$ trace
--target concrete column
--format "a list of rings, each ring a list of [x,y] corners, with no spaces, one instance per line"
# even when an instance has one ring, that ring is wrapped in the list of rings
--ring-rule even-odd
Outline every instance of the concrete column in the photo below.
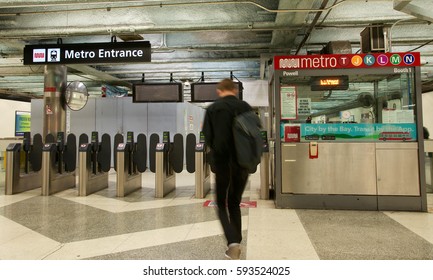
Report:
[[[55,137],[57,137],[57,132],[66,132],[66,105],[64,96],[67,84],[67,67],[63,65],[46,65],[44,72],[44,98],[43,138],[50,133]]]

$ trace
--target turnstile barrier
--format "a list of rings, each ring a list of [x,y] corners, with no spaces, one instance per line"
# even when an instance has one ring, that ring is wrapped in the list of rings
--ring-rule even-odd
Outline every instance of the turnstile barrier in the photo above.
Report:
[[[113,154],[114,168],[116,172],[117,170],[117,149],[119,144],[124,142],[124,140],[123,135],[118,133],[119,134],[116,134],[114,138]]]
[[[137,167],[137,171],[141,173],[145,172],[147,168],[147,146],[146,135],[140,133],[137,137],[137,142],[134,153],[134,163]]]
[[[195,173],[195,197],[201,199],[205,197],[211,191],[210,168],[209,164],[206,158],[207,154],[206,147],[205,143],[197,143],[195,146],[195,164],[196,168]]]
[[[47,196],[76,186],[75,178],[76,158],[77,149],[76,144],[76,138],[74,134],[69,134],[66,143],[65,142],[64,132],[57,132],[57,141],[53,141],[54,137],[50,134],[46,136],[46,141],[50,141],[43,146],[42,159],[42,195]]]
[[[260,165],[260,199],[267,200],[269,199],[270,195],[270,179],[269,175],[270,171],[269,158],[269,144],[267,140],[267,135],[266,131],[262,131],[262,136],[264,141],[263,143],[263,147]]]
[[[200,132],[200,138],[198,144],[197,142],[195,134],[187,134],[186,149],[186,165],[188,173],[195,173],[195,197],[200,199],[205,197],[209,192],[211,188],[210,172],[210,168],[208,160],[208,151],[206,147],[203,135]]]
[[[154,133],[155,134],[151,134],[149,144],[149,168],[151,172],[155,173],[156,171],[156,166],[155,162],[156,154],[156,147],[159,142],[160,142],[159,137],[159,135]]]
[[[123,136],[121,137],[116,135],[118,141],[122,139],[122,142],[117,144],[116,151],[116,167],[117,175],[116,188],[118,197],[122,197],[139,189],[142,187],[142,174],[147,168],[146,164],[147,160],[146,145],[146,136],[143,134],[139,134],[137,138],[137,143],[134,142],[134,136],[133,132],[127,132],[127,142],[123,144]]]
[[[163,134],[163,143],[157,143],[155,149],[155,198],[162,198],[175,189],[176,185],[176,173],[179,173],[183,171],[184,161],[183,136],[180,134],[175,134],[173,138],[173,142],[170,142],[170,135],[168,131],[164,131]]]
[[[186,168],[189,173],[194,173],[196,169],[195,160],[195,146],[197,142],[196,139],[196,135],[192,133],[191,133],[187,135],[186,140],[186,154],[185,152],[186,160]]]
[[[42,164],[42,138],[40,134],[34,135],[32,144],[30,132],[24,133],[23,143],[13,143],[9,144],[6,150],[6,162],[5,185],[5,194],[10,195],[41,187],[41,176],[39,172]],[[20,168],[24,159],[24,169]]]
[[[91,143],[81,143],[79,149],[79,180],[78,196],[86,196],[90,194],[101,190],[108,187],[108,171],[110,170],[111,158],[111,142],[109,134],[103,134],[100,143],[99,141],[97,132],[92,132]],[[80,137],[80,141],[85,141],[86,137],[82,134]]]

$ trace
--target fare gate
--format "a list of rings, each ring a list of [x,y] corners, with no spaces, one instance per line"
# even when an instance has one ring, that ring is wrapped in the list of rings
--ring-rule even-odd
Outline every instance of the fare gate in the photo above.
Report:
[[[10,195],[41,187],[41,173],[40,173],[42,161],[42,136],[39,134],[34,135],[32,142],[31,137],[29,132],[24,133],[23,143],[13,143],[9,144],[6,150],[6,162],[5,185],[5,194]],[[24,153],[24,157],[20,156]]]
[[[173,142],[170,142],[170,136],[169,132],[163,132],[163,139],[162,143],[158,143],[159,139],[158,135],[151,135],[151,142],[153,145],[156,141],[155,152],[151,154],[155,154],[154,170],[150,170],[155,173],[155,198],[162,198],[175,189],[176,185],[176,173],[182,173],[184,160],[183,137],[180,133],[173,136]],[[154,150],[152,146],[150,150]]]
[[[42,158],[42,195],[47,196],[76,186],[75,175],[77,152],[76,138],[74,134],[68,134],[66,144],[65,141],[64,132],[57,132],[57,141],[54,141],[54,136],[50,134],[46,136],[46,143],[43,147]]]
[[[90,194],[101,190],[108,187],[108,173],[111,167],[111,140],[109,134],[103,134],[99,143],[98,132],[92,132],[90,144],[88,142],[88,138],[86,134],[80,135],[79,156],[79,170],[78,174],[79,180],[78,196],[86,196]]]
[[[123,197],[141,188],[142,186],[142,173],[146,171],[147,167],[146,136],[143,134],[139,134],[137,138],[137,143],[134,142],[134,136],[133,132],[127,132],[127,142],[123,144],[123,136],[118,133],[115,137],[115,143],[116,151],[114,160],[115,164],[115,169],[117,173],[116,190],[118,197]]]
[[[210,171],[210,166],[208,160],[208,153],[207,148],[204,142],[204,138],[201,132],[200,137],[198,144],[194,134],[188,134],[186,144],[186,159],[187,171],[190,173],[195,173],[195,197],[200,199],[205,197],[209,193],[211,188]]]

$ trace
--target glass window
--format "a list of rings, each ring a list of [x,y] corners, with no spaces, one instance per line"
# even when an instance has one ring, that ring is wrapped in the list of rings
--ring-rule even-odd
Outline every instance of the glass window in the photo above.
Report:
[[[414,79],[414,74],[407,69],[401,69],[404,73],[380,74],[353,74],[353,71],[347,75],[323,76],[293,76],[280,78],[280,94],[281,116],[280,125],[281,137],[284,142],[321,140],[330,141],[334,140],[341,141],[416,141],[416,125]],[[400,70],[394,67],[394,71]]]

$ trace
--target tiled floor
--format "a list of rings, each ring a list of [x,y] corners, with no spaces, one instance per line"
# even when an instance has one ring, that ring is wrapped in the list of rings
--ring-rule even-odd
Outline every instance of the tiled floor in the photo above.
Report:
[[[77,189],[70,189],[48,197],[40,196],[40,189],[10,196],[4,196],[4,172],[0,172],[0,259],[26,259],[30,260],[47,259],[167,259],[202,260],[223,259],[225,242],[214,208],[202,206],[205,201],[213,198],[212,192],[204,199],[194,199],[194,176],[185,172],[177,175],[177,189],[163,199],[154,199],[154,174],[147,172],[143,175],[143,188],[123,198],[117,198],[115,190],[115,174],[111,172],[109,188],[87,197],[77,197]],[[433,259],[433,196],[428,194],[430,213],[402,212],[341,211],[275,209],[273,202],[259,199],[259,175],[250,176],[249,184],[244,194],[244,200],[257,201],[257,208],[242,208],[244,234],[242,259],[312,260],[323,259]]]

